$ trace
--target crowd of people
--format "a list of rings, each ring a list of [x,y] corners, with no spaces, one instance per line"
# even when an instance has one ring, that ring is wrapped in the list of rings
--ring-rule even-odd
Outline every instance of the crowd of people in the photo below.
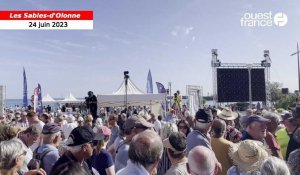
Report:
[[[193,117],[185,107],[177,108],[182,104],[178,103],[176,109],[170,109],[166,116],[157,116],[145,107],[130,107],[125,110],[113,110],[109,112],[104,109],[99,109],[98,118],[91,115],[82,116],[69,112],[65,113],[61,112],[55,117],[51,112],[39,115],[32,111],[25,110],[11,111],[0,117],[0,175],[14,175],[18,174],[31,175],[78,175],[82,174],[93,175],[179,175],[265,175],[300,175],[300,105],[290,111],[272,111],[248,109],[246,114],[242,115],[235,111],[230,106],[219,109],[211,107],[198,110]]]

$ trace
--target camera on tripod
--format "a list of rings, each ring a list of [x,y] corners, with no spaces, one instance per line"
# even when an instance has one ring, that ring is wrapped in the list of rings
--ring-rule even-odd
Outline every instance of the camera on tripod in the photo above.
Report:
[[[128,76],[129,72],[130,71],[124,71],[124,78],[127,79],[129,78],[129,74]]]

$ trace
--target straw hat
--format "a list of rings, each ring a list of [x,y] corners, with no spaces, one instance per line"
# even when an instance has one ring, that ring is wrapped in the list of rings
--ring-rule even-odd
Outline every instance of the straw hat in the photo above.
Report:
[[[232,111],[229,107],[225,107],[218,116],[220,118],[224,120],[233,120],[237,118],[238,116],[238,114],[237,113]]]
[[[229,155],[232,159],[235,165],[237,165],[240,170],[246,173],[257,171],[259,171],[259,168],[265,159],[269,157],[270,153],[269,149],[268,149],[264,146],[262,142],[253,140],[245,140],[243,141],[232,145],[232,146],[229,151]]]

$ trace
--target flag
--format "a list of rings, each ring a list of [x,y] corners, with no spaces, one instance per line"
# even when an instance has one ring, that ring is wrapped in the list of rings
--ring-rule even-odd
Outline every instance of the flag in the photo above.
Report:
[[[27,107],[28,105],[27,90],[27,81],[25,69],[23,66],[23,107]]]
[[[34,90],[33,97],[33,107],[35,113],[37,111],[38,101],[38,88],[37,86]]]
[[[166,93],[166,89],[165,89],[163,84],[158,82],[156,82],[157,87],[158,91],[158,93]]]
[[[152,77],[150,69],[149,70],[147,80],[147,94],[153,94],[153,88]]]
[[[38,101],[37,108],[37,112],[40,114],[44,113],[43,112],[42,97],[42,93],[40,84],[38,84],[37,91]]]

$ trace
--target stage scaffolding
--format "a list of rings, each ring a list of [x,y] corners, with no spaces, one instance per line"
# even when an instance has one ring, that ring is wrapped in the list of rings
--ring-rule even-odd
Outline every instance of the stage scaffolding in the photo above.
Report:
[[[264,55],[263,53],[264,60],[261,61],[261,63],[251,63],[253,64],[245,63],[222,63],[218,58],[218,50],[216,49],[212,49],[212,58],[211,65],[212,69],[213,95],[214,106],[217,106],[218,99],[217,88],[217,69],[220,68],[249,68],[250,65],[252,69],[253,68],[262,68],[264,69],[265,77],[265,84],[266,98],[266,102],[265,106],[268,110],[271,106],[271,101],[270,82],[270,74],[271,60],[269,54],[269,50],[264,50]]]

